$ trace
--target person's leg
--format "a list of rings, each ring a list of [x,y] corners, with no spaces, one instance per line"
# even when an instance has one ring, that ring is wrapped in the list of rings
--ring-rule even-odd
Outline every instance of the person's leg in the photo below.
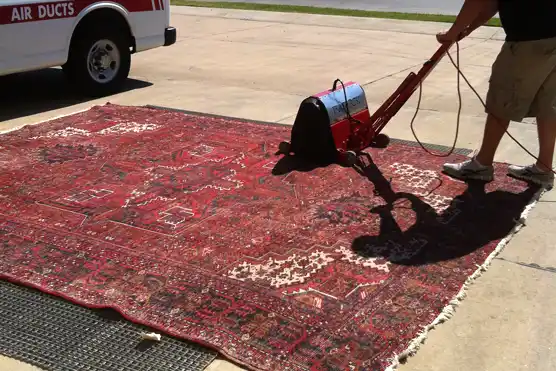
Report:
[[[459,164],[445,164],[444,173],[462,179],[479,179],[488,181],[492,180],[494,171],[492,166],[497,148],[511,121],[521,121],[525,116],[530,116],[539,91],[553,70],[546,55],[543,41],[539,42],[505,43],[493,66],[485,110],[488,115],[481,147],[478,153],[474,158]],[[513,167],[514,172],[517,168]]]
[[[492,114],[488,114],[485,127],[482,144],[479,151],[475,157],[476,161],[485,166],[491,166],[494,161],[494,157],[501,140],[509,126],[510,120],[506,119],[499,119]]]
[[[520,61],[514,51],[516,43],[504,43],[502,48],[493,65],[488,90],[485,111],[487,115],[482,143],[478,154],[471,159],[460,163],[448,163],[444,165],[443,170],[445,174],[464,180],[471,179],[487,181],[493,180],[494,172],[492,164],[498,147],[511,119],[520,118],[528,108],[521,103],[524,99],[516,99],[520,96],[516,93],[517,83],[522,73],[519,68]]]
[[[510,120],[506,119],[499,119],[494,115],[490,113],[487,116],[482,143],[479,151],[472,159],[459,163],[449,163],[445,164],[443,169],[446,174],[463,180],[470,179],[480,180],[489,182],[493,180],[494,174],[493,164],[495,154],[503,136],[509,126]]]
[[[537,160],[534,164],[526,166],[517,166],[513,165],[509,167],[508,174],[513,177],[539,185],[548,189],[553,189],[555,176],[552,169],[556,140],[556,117],[549,117],[537,116],[537,126],[539,141],[539,155]]]
[[[556,38],[539,42],[539,47],[545,57],[547,65],[553,69],[542,85],[538,92],[532,105],[530,114],[537,117],[537,126],[539,141],[539,153],[538,160],[533,165],[525,166],[511,166],[509,170],[509,175],[549,188],[553,187],[554,181],[553,162],[556,139]]]
[[[537,122],[539,141],[539,157],[536,166],[541,170],[545,172],[552,172],[553,166],[553,162],[556,140],[556,118],[548,118],[538,117]]]

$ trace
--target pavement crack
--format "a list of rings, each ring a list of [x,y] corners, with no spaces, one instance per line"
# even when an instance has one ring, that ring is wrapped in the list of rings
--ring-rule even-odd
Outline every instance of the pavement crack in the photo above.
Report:
[[[275,123],[284,123],[283,121],[294,118],[298,115],[297,114],[296,112],[295,114],[289,115],[281,118],[275,121]]]
[[[419,67],[419,68],[423,66],[428,61],[424,58],[421,62],[402,69],[398,71],[367,82],[360,86],[365,87],[372,84],[388,78],[393,77],[402,73],[405,72],[412,70]],[[463,51],[471,48],[483,42],[479,42],[478,44],[469,45],[464,47],[460,47],[460,56]],[[452,55],[452,53],[449,54]]]
[[[373,80],[361,84],[362,87],[366,87],[372,84],[388,78],[393,77],[403,72],[411,70],[423,64],[421,63],[408,67],[392,73]]]
[[[187,36],[181,38],[177,41],[201,40],[200,39],[208,38],[216,36],[228,35],[232,33],[236,33],[241,32],[256,30],[273,27],[276,25],[274,24],[267,24],[265,25],[256,27],[240,28],[242,29],[231,30],[209,34],[191,37],[187,37]],[[181,14],[175,14],[178,15],[183,15]]]
[[[540,264],[532,263],[526,263],[517,261],[509,260],[504,258],[498,257],[497,260],[499,260],[511,263],[517,265],[533,269],[547,272],[556,274],[556,267],[551,267],[547,266],[545,267],[538,265]]]

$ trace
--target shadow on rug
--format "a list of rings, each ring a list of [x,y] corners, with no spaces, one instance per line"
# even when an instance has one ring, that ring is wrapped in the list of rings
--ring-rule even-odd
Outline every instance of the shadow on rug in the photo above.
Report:
[[[419,148],[397,143],[383,149],[369,149],[370,158],[356,171],[338,166],[278,169],[287,160],[274,156],[277,144],[288,137],[290,128],[215,117],[196,116],[168,110],[107,105],[36,126],[29,126],[0,137],[0,273],[3,278],[28,285],[89,307],[111,307],[121,312],[126,318],[212,347],[251,369],[282,371],[384,370],[430,324],[435,320],[516,225],[537,191],[505,175],[505,165],[496,164],[497,181],[485,186],[464,184],[438,173],[443,161],[463,159],[459,154],[447,159],[425,156]]]
[[[438,211],[421,198],[411,193],[403,192],[395,193],[375,165],[370,161],[370,165],[364,168],[362,172],[374,184],[377,194],[387,202],[383,205],[374,208],[369,211],[380,216],[380,231],[375,235],[358,236],[352,243],[353,250],[365,257],[383,257],[396,264],[407,265],[428,265],[464,257],[492,242],[501,240],[510,234],[520,220],[522,212],[539,191],[536,187],[528,188],[519,193],[510,192],[499,189],[487,191],[484,182],[468,182],[466,189],[450,201],[449,206]],[[402,246],[410,246],[411,242],[423,238],[428,242],[421,249],[409,250],[401,254],[399,250],[380,248],[392,243]],[[408,229],[403,230],[397,222],[397,218],[404,213],[404,209],[413,211],[415,220]]]

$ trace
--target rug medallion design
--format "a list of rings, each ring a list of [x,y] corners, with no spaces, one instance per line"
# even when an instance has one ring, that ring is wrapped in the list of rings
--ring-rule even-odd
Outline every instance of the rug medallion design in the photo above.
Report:
[[[28,285],[88,307],[113,307],[129,319],[211,347],[251,369],[281,371],[383,370],[429,324],[443,311],[469,278],[510,232],[535,193],[523,183],[505,176],[505,165],[497,165],[497,180],[486,186],[464,184],[439,173],[444,158],[431,157],[416,147],[393,142],[388,148],[368,150],[372,161],[359,171],[334,165],[313,169],[295,168],[292,159],[274,155],[279,142],[289,138],[289,127],[194,115],[161,109],[107,105],[35,126],[28,126],[0,136],[0,275],[5,279]],[[447,160],[464,158],[456,154]]]

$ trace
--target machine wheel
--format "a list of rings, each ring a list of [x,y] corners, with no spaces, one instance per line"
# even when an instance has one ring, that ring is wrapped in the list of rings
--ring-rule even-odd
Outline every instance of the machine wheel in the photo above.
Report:
[[[344,162],[345,166],[352,167],[357,164],[358,158],[357,154],[353,151],[348,151],[344,153]]]
[[[377,135],[373,141],[373,147],[378,148],[386,148],[390,142],[390,139],[388,135],[380,133],[380,134]]]
[[[108,95],[117,91],[129,75],[131,63],[131,53],[128,40],[125,33],[120,32],[117,28],[104,25],[79,33],[72,43],[67,64],[63,68],[70,81],[84,94],[95,97]]]
[[[279,145],[279,153],[283,154],[287,154],[286,155],[291,153],[291,144],[288,142],[281,142]]]

